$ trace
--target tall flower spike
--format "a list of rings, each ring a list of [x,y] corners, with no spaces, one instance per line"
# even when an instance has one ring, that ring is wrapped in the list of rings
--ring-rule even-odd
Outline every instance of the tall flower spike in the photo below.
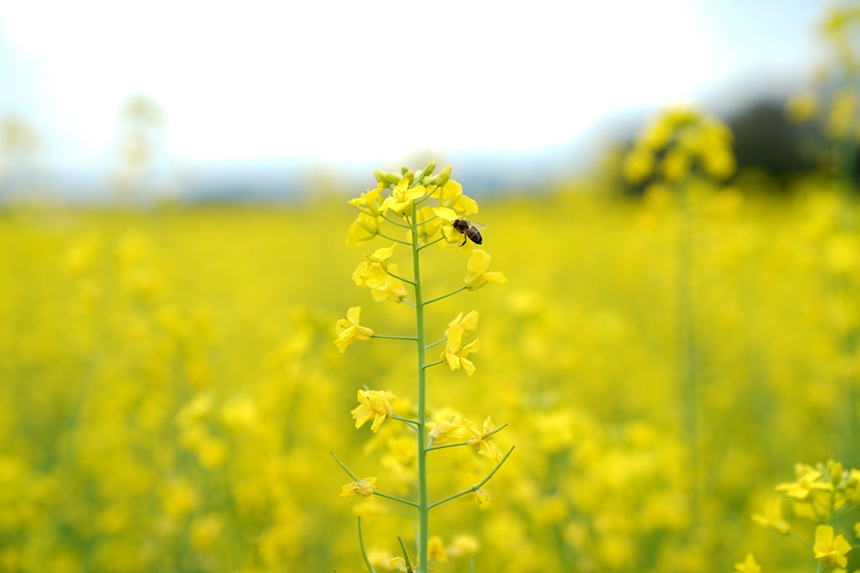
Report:
[[[338,320],[336,327],[338,334],[337,338],[334,343],[340,352],[344,353],[349,344],[354,341],[369,342],[373,336],[373,330],[367,327],[363,327],[359,323],[361,307],[351,307],[347,313],[347,318]]]
[[[506,283],[507,281],[503,273],[495,271],[491,273],[487,271],[491,258],[483,249],[473,249],[467,267],[470,272],[464,280],[465,285],[468,290],[476,290],[484,286],[489,283]]]

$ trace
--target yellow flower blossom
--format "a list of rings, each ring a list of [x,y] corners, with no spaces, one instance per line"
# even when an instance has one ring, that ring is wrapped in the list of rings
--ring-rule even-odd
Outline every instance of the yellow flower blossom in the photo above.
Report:
[[[384,421],[392,417],[393,413],[389,401],[395,398],[393,393],[386,391],[372,391],[358,390],[357,398],[361,404],[351,411],[352,416],[356,421],[355,425],[356,429],[360,428],[372,418],[374,419],[371,429],[375,434]]]
[[[754,514],[752,517],[753,521],[762,526],[771,528],[783,536],[787,535],[790,531],[790,524],[783,518],[782,507],[782,498],[776,498],[766,503],[763,514]]]
[[[476,503],[478,507],[482,507],[486,504],[493,502],[493,498],[491,494],[485,490],[478,488],[473,493],[475,497]]]
[[[467,357],[470,353],[477,352],[480,348],[480,343],[477,339],[464,346],[462,344],[463,328],[459,326],[453,326],[448,329],[446,348],[439,357],[446,362],[452,370],[458,370],[462,367],[468,376],[472,376],[476,369],[474,365]]]
[[[409,179],[403,178],[392,191],[392,195],[385,199],[381,206],[382,211],[390,210],[394,212],[402,215],[411,209],[412,203],[415,199],[419,199],[425,195],[426,189],[423,185],[419,185],[410,189],[409,186]]]
[[[462,556],[474,556],[479,552],[481,545],[479,540],[472,535],[466,534],[462,534],[455,537],[448,549],[448,555],[455,558]]]
[[[362,193],[359,198],[351,199],[348,203],[355,206],[361,211],[375,218],[381,216],[381,205],[382,191],[385,187],[381,181],[375,190],[368,190],[367,193]]]
[[[735,564],[735,568],[736,572],[743,573],[761,573],[761,568],[756,561],[753,554],[748,554],[744,562],[742,563]]]
[[[441,563],[447,562],[448,559],[441,536],[431,536],[428,542],[428,556],[430,560],[435,560]]]
[[[340,352],[344,353],[349,344],[354,341],[369,342],[373,336],[373,330],[367,327],[363,327],[359,323],[361,307],[351,307],[347,313],[347,318],[338,320],[336,327],[338,335],[334,343]]]
[[[834,538],[834,529],[830,526],[821,525],[816,528],[815,535],[815,541],[813,549],[815,557],[825,568],[837,566],[845,568],[847,564],[847,559],[845,556],[852,548],[842,535],[840,535]]]
[[[464,316],[462,312],[452,321],[449,324],[444,334],[447,336],[451,328],[458,327],[462,330],[464,334],[467,333],[474,332],[477,328],[479,316],[478,312],[473,310]]]
[[[809,501],[817,491],[833,491],[833,485],[829,481],[825,482],[817,481],[823,476],[822,472],[804,464],[798,464],[795,469],[798,482],[779,484],[776,489],[780,491],[785,491],[787,496],[803,501]]]
[[[478,206],[476,202],[462,193],[462,186],[454,180],[448,180],[438,192],[440,202],[440,206],[450,209],[461,215],[466,215],[473,214],[478,212]]]
[[[367,477],[362,480],[348,483],[342,487],[342,492],[339,497],[359,496],[364,497],[370,497],[374,492],[375,487],[378,477]]]
[[[491,258],[483,249],[473,249],[467,267],[470,272],[465,278],[464,282],[468,290],[476,290],[484,286],[489,283],[495,283],[500,284],[508,282],[503,273],[497,271],[487,272]]]
[[[654,167],[654,156],[651,150],[644,145],[639,145],[630,153],[625,157],[623,167],[624,175],[628,182],[635,184],[640,183],[646,179],[652,174]]]
[[[381,287],[385,282],[387,276],[388,260],[392,255],[398,243],[394,243],[392,246],[378,249],[372,253],[365,254],[361,261],[353,273],[352,278],[356,285],[363,287]]]
[[[388,300],[399,304],[403,299],[407,297],[408,293],[404,282],[392,276],[387,274],[384,283],[379,286],[369,286],[374,301],[379,302]],[[393,263],[387,266],[391,274],[399,275],[399,270],[397,265]]]
[[[468,440],[468,445],[472,446],[478,454],[499,463],[502,457],[502,452],[498,445],[494,443],[491,433],[495,427],[489,415],[483,423],[483,429],[479,431],[474,422],[467,420],[464,421],[468,430],[473,436]]]
[[[348,246],[354,247],[364,242],[369,241],[375,237],[379,230],[379,219],[364,213],[360,213],[349,229],[346,241]]]

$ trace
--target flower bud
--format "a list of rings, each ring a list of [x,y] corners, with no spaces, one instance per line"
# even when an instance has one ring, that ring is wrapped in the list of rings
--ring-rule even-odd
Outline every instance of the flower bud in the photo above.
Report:
[[[378,182],[379,182],[386,186],[392,185],[396,185],[400,181],[401,177],[394,173],[388,172],[383,172],[378,170],[374,171],[374,175]]]
[[[443,186],[449,181],[450,177],[451,169],[450,165],[444,168],[439,174],[432,178],[429,183],[439,186]]]
[[[412,185],[414,181],[414,173],[410,171],[404,173],[403,178],[404,179],[408,180],[408,185]]]
[[[436,165],[436,163],[432,161],[426,165],[422,172],[420,179],[422,179],[431,175],[435,169]]]
[[[409,168],[406,166],[402,166],[401,169],[401,174],[404,175],[409,171]]]

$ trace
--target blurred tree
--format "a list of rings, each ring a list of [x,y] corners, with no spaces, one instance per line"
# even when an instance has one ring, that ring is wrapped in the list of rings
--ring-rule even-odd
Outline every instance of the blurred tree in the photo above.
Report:
[[[171,187],[171,171],[166,134],[165,108],[153,97],[143,94],[137,94],[128,98],[119,111],[117,123],[116,150],[116,164],[113,181],[120,200],[135,203],[145,202],[167,193]]]
[[[23,119],[11,116],[0,119],[0,202],[6,202],[12,200],[25,198],[35,193],[38,168],[38,159],[41,148],[41,143],[35,128]]]

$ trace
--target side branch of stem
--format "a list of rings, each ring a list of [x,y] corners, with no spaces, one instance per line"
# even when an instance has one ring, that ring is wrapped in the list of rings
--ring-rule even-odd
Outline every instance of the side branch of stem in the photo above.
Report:
[[[467,289],[466,285],[459,288],[446,294],[429,300],[423,303],[426,305],[430,304],[451,296],[460,292]]]
[[[397,226],[401,227],[405,229],[410,229],[410,227],[409,226],[399,222],[390,218],[386,215],[383,214],[383,218],[387,221]]]
[[[434,362],[426,364],[422,367],[425,369],[429,368],[433,366],[441,364],[445,362],[444,360],[439,360]]]
[[[436,346],[441,343],[447,341],[447,337],[444,337],[424,347],[425,351]]]
[[[450,501],[477,490],[493,477],[500,467],[504,464],[515,448],[515,446],[512,446],[502,459],[490,472],[486,477],[476,484],[461,492],[449,497],[433,503],[428,506],[428,510]]]
[[[385,239],[389,240],[405,245],[412,247],[412,243],[391,237],[382,233],[377,232],[377,235]]]
[[[393,335],[380,335],[373,333],[372,338],[386,339],[397,340],[404,340],[413,341],[417,340],[416,337],[412,337]]]
[[[436,450],[467,445],[469,445],[469,441],[460,442],[435,446],[429,446],[425,449],[428,451]],[[502,430],[509,425],[506,423],[487,433],[488,435],[492,435]]]
[[[430,242],[420,246],[418,248],[419,251],[437,243],[445,239],[444,237],[440,237]]]
[[[417,508],[418,506],[416,503],[373,490],[373,495],[374,495],[395,501]],[[344,471],[356,482],[361,482],[362,480],[357,477],[333,452],[329,452]]]
[[[385,269],[387,274],[392,277],[414,286],[415,282],[411,280],[401,277],[392,273],[386,269]]]

